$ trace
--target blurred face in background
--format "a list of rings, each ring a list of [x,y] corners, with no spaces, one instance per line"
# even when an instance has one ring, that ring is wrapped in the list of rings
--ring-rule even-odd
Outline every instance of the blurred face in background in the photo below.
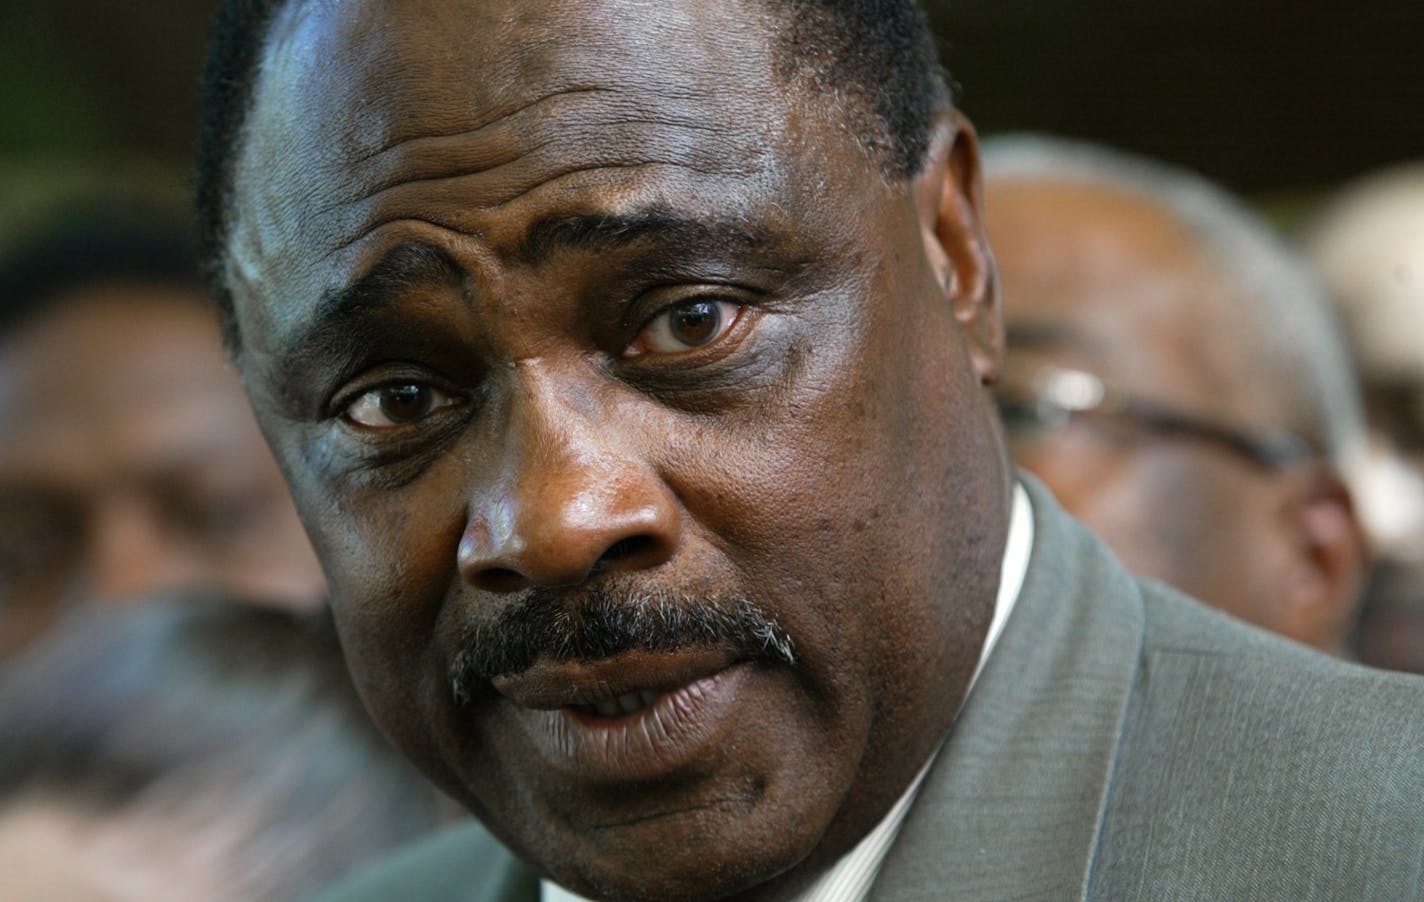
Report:
[[[1131,570],[1162,580],[1235,616],[1311,644],[1334,648],[1346,628],[1337,612],[1350,610],[1354,582],[1320,570],[1312,530],[1334,530],[1339,510],[1318,517],[1294,466],[1313,457],[1310,447],[1284,430],[1282,405],[1255,388],[1249,343],[1236,340],[1244,327],[1230,316],[1245,301],[1187,228],[1145,200],[1100,186],[1027,178],[989,181],[986,222],[1003,280],[1009,351],[1000,393],[1016,462],[1043,480],[1069,511],[1099,535]]]
[[[180,587],[208,586],[279,605],[315,606],[322,598],[323,580],[275,464],[262,439],[222,347],[214,313],[183,289],[109,284],[56,302],[0,340],[0,657],[16,650],[76,601],[118,602]]]

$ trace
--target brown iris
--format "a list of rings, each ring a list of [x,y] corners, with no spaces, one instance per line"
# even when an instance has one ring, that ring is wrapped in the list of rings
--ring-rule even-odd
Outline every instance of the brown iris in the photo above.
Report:
[[[427,387],[416,384],[405,384],[384,387],[378,390],[378,402],[381,413],[393,423],[407,423],[415,421],[425,416],[431,411],[433,404],[432,392]]]
[[[698,301],[679,306],[670,313],[669,331],[672,337],[679,342],[691,346],[700,346],[714,339],[717,335],[720,327],[722,315],[719,305],[714,302]]]

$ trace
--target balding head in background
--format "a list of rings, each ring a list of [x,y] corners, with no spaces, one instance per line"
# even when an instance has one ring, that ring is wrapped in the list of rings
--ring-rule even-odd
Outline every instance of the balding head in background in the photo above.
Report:
[[[1219,189],[1179,169],[1090,145],[1036,136],[991,140],[986,156],[987,223],[1003,279],[1009,355],[1001,391],[1017,461],[1044,479],[1068,509],[1099,533],[1132,569],[1159,578],[1247,620],[1321,648],[1337,649],[1350,626],[1365,556],[1342,471],[1361,443],[1361,414],[1349,358],[1321,291],[1300,262],[1262,222]]]

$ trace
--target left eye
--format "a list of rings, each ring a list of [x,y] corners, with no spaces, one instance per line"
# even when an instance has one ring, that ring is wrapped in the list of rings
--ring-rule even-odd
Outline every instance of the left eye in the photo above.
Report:
[[[713,300],[699,300],[678,304],[665,309],[650,321],[625,352],[625,356],[637,356],[648,353],[679,353],[710,344],[726,334],[736,322],[743,308],[733,302]]]
[[[344,415],[349,420],[364,427],[380,429],[406,425],[420,421],[436,410],[456,404],[456,399],[448,394],[425,384],[417,383],[396,383],[379,387],[363,394],[347,407]]]

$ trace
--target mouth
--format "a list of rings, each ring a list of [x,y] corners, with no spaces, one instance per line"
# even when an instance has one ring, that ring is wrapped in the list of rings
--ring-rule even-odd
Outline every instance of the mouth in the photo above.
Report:
[[[573,712],[584,717],[614,718],[629,714],[634,714],[653,706],[661,694],[651,690],[639,690],[622,694],[610,699],[601,699],[591,704],[575,704],[569,706]]]
[[[552,663],[542,660],[518,675],[497,678],[492,682],[539,753],[552,768],[580,780],[595,783],[614,783],[662,778],[693,767],[716,750],[753,668],[727,651],[698,649],[671,653],[630,651],[601,661]]]

